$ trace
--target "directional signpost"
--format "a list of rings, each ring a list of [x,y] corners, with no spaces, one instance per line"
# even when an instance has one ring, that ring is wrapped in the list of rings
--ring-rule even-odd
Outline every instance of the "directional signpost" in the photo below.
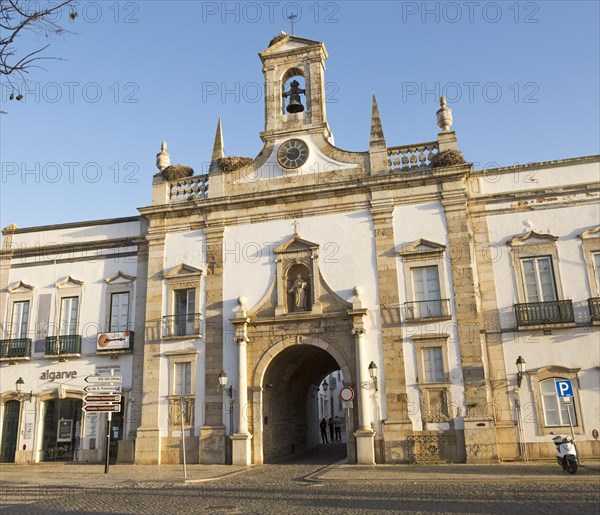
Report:
[[[101,404],[93,403],[91,404],[86,404],[83,408],[85,412],[96,412],[94,413],[103,412],[111,413],[114,412],[120,412],[121,408],[120,404]]]
[[[106,447],[105,456],[105,474],[107,474],[109,469],[110,439],[110,431],[111,427],[112,413],[121,411],[121,397],[120,393],[122,390],[122,376],[112,375],[114,370],[111,370],[111,376],[90,375],[85,378],[85,382],[94,384],[91,386],[86,386],[84,391],[89,392],[84,399],[86,403],[83,408],[85,412],[104,413],[108,413],[107,420]]]
[[[83,389],[87,392],[100,393],[119,393],[123,390],[121,385],[99,385],[97,386],[87,386]]]
[[[122,376],[100,376],[94,375],[92,376],[87,376],[84,380],[88,383],[122,383]]]

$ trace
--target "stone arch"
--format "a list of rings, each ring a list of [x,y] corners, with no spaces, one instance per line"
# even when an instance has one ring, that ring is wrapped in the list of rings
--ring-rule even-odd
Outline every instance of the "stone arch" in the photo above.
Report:
[[[299,335],[294,337],[287,337],[274,344],[261,355],[250,375],[251,400],[247,414],[251,419],[252,433],[253,463],[274,462],[293,456],[318,444],[318,424],[311,406],[316,407],[314,391],[326,373],[340,369],[344,376],[344,385],[349,386],[354,379],[351,365],[340,351],[333,345],[311,335]],[[355,424],[354,415],[350,414],[346,452],[349,457],[354,455],[355,444],[353,435]]]
[[[295,338],[291,337],[285,338],[269,348],[261,357],[258,362],[253,373],[251,387],[255,388],[262,387],[262,381],[267,368],[273,359],[285,349],[297,345],[310,345],[318,347],[329,353],[335,360],[338,364],[344,376],[344,385],[353,385],[351,370],[341,353],[332,345],[314,336],[299,336]]]

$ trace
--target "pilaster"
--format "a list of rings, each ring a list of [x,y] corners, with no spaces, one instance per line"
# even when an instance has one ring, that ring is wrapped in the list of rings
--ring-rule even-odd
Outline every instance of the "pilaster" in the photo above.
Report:
[[[145,325],[143,348],[143,363],[141,407],[141,425],[137,431],[135,458],[136,464],[161,464],[161,434],[159,421],[160,417],[160,355],[162,332],[162,275],[164,267],[165,233],[164,226],[155,226],[151,225],[148,237],[147,279]]]
[[[405,439],[412,434],[412,423],[408,415],[406,382],[400,317],[396,254],[393,226],[393,203],[386,192],[381,192],[378,199],[374,196],[371,202],[371,212],[373,219],[377,265],[378,286],[381,322],[381,335],[383,355],[383,371],[384,389],[387,408],[387,419],[384,426],[385,436],[385,462],[407,461]]]
[[[493,258],[491,250],[487,220],[484,216],[477,216],[478,211],[484,212],[484,207],[470,208],[472,233],[475,251],[475,260],[477,287],[480,295],[481,308],[479,310],[483,342],[487,364],[489,381],[492,395],[498,453],[500,459],[513,459],[521,453],[518,443],[518,427],[512,419],[512,411],[509,399],[508,384],[506,376],[506,366],[502,344],[502,337],[493,268]]]
[[[488,404],[491,394],[485,371],[480,321],[477,306],[475,281],[473,266],[475,259],[471,245],[467,211],[467,196],[463,182],[456,181],[443,183],[441,202],[444,208],[447,228],[453,250],[450,254],[450,258],[456,315],[456,320],[462,364],[465,396],[467,411],[464,421],[467,462],[485,462],[497,460],[498,456],[494,419],[489,413]]]
[[[226,459],[225,452],[226,442],[225,427],[223,423],[223,404],[222,394],[217,391],[218,381],[218,376],[223,367],[223,240],[224,228],[219,226],[205,228],[206,240],[206,260],[207,264],[206,285],[205,333],[204,337],[205,345],[205,387],[204,424],[201,429],[200,442],[200,463],[207,464],[224,464]]]

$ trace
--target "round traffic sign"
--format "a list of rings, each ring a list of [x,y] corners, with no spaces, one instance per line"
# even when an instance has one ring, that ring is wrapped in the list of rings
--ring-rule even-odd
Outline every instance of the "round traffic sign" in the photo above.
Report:
[[[340,390],[339,396],[342,401],[347,402],[351,402],[354,398],[354,390],[350,387],[345,387]]]

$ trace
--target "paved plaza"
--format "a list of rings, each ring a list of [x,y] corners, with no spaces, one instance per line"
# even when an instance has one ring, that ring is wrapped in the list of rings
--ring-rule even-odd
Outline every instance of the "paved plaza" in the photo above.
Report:
[[[113,465],[106,476],[102,465],[57,464],[21,465],[1,464],[0,512],[15,514],[104,513],[125,514],[262,513],[369,513],[382,512],[405,513],[518,513],[597,514],[600,510],[600,463],[590,461],[574,476],[564,474],[555,463],[542,463],[483,465],[393,465],[363,466],[322,463],[335,457],[338,448],[320,449],[293,463],[250,467],[191,465],[187,467],[188,479],[184,480],[182,466]]]

